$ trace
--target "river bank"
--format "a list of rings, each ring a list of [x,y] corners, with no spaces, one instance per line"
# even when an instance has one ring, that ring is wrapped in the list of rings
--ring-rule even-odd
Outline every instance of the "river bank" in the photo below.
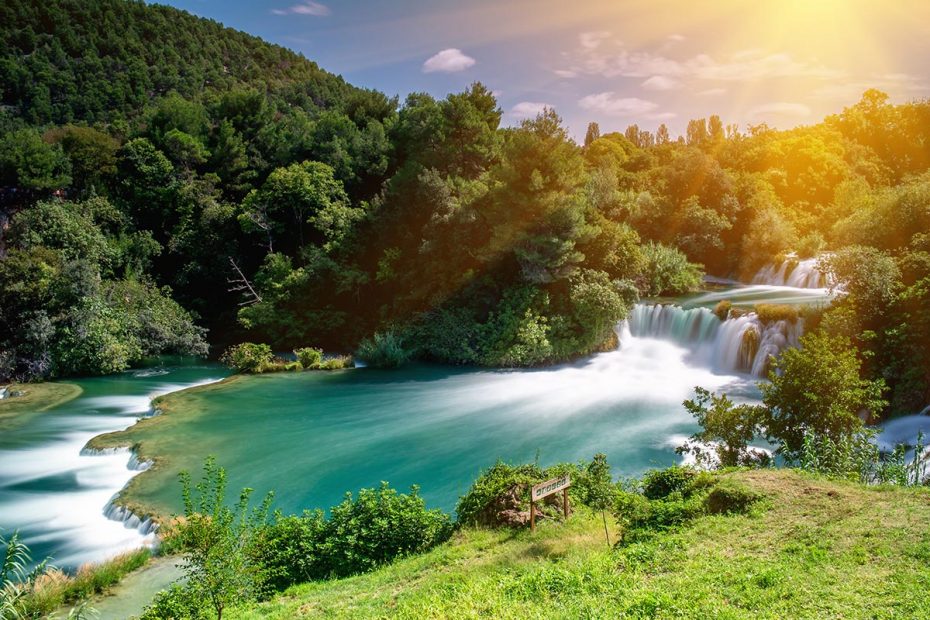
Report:
[[[48,383],[11,384],[4,386],[5,396],[0,399],[0,431],[8,431],[26,422],[30,417],[68,402],[78,397],[83,391],[81,387],[72,383],[46,382]]]

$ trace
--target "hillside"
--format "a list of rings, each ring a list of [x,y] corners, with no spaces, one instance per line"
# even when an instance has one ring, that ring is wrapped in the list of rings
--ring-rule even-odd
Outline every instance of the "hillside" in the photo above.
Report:
[[[404,618],[597,618],[618,617],[645,618],[913,618],[930,616],[930,564],[930,491],[861,485],[831,481],[788,470],[758,470],[724,474],[765,494],[764,507],[745,516],[705,516],[680,529],[608,552],[600,517],[581,512],[564,525],[545,523],[537,533],[466,529],[428,554],[403,560],[376,572],[352,578],[294,587],[276,599],[230,615],[236,619],[320,617],[359,618],[399,617]]]
[[[354,90],[338,77],[324,71],[311,61],[285,48],[265,42],[261,39],[170,7],[120,0],[58,0],[42,3],[14,0],[0,5],[0,82],[3,86],[2,102],[32,124],[104,121],[130,117],[139,113],[152,100],[174,90],[186,99],[200,96],[206,91],[226,91],[243,85],[279,94],[299,105],[321,106]]]

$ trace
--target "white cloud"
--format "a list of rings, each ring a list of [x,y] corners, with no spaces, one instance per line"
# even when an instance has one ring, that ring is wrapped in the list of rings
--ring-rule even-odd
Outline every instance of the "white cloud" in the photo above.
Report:
[[[687,38],[683,35],[679,34],[672,34],[667,37],[670,41],[679,42],[683,41]]]
[[[661,113],[657,113],[647,114],[646,118],[650,120],[662,120],[660,121],[669,120],[675,118],[679,115],[673,112],[663,112]]]
[[[752,118],[757,118],[765,116],[784,116],[805,117],[811,115],[811,110],[808,106],[799,103],[781,102],[774,102],[757,106],[748,111],[748,116]]]
[[[319,16],[326,16],[331,13],[330,9],[326,5],[310,0],[296,4],[284,9],[272,9],[272,13],[278,15],[284,15],[293,14]]]
[[[584,32],[579,35],[579,40],[580,44],[583,49],[592,50],[600,46],[604,40],[610,37],[611,33],[606,31],[595,31],[591,32]]]
[[[727,90],[724,88],[712,88],[701,91],[697,93],[700,96],[718,96],[726,94]]]
[[[579,106],[584,109],[609,115],[626,116],[643,114],[656,109],[658,105],[653,102],[637,98],[624,98],[615,96],[614,92],[608,91],[597,94],[588,95],[579,100]]]
[[[697,78],[722,81],[733,80],[740,81],[779,77],[798,77],[829,78],[843,77],[843,73],[823,66],[795,60],[787,53],[766,54],[758,50],[748,50],[732,55],[728,60],[720,62],[705,54],[690,59],[687,64],[689,71]]]
[[[551,108],[554,107],[546,103],[538,102],[523,101],[518,103],[511,108],[510,113],[513,116],[519,118],[534,118],[547,108]]]
[[[688,58],[673,58],[666,54],[667,50],[663,47],[656,50],[629,50],[617,39],[593,38],[587,33],[588,37],[582,39],[580,47],[566,56],[565,66],[558,67],[555,71],[561,78],[584,74],[612,78],[617,76],[639,78],[674,78],[680,80],[691,79],[721,81],[746,81],[785,77],[806,77],[822,79],[832,79],[844,77],[844,73],[817,63],[799,60],[786,53],[768,53],[757,49],[743,50],[721,59],[704,53]]]
[[[641,83],[641,85],[644,89],[649,90],[660,91],[671,90],[679,87],[680,83],[678,80],[664,76],[652,76]]]
[[[424,73],[439,72],[457,72],[462,71],[476,64],[475,59],[464,54],[461,50],[454,48],[449,48],[439,52],[425,61],[422,68]]]

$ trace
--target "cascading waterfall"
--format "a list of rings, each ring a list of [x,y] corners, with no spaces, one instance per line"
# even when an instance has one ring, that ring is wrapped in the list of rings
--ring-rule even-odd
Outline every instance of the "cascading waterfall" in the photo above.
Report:
[[[765,285],[812,289],[818,289],[825,288],[827,284],[823,275],[817,268],[817,259],[813,258],[801,260],[790,257],[779,264],[771,264],[764,267],[754,276],[752,283]]]
[[[708,309],[702,307],[686,309],[676,305],[654,305],[636,304],[625,326],[631,336],[667,340],[690,349],[695,360],[723,373],[741,372],[763,377],[767,375],[771,357],[777,357],[785,348],[798,346],[803,330],[803,320],[799,319],[795,322],[781,320],[763,323],[755,312],[722,321]]]

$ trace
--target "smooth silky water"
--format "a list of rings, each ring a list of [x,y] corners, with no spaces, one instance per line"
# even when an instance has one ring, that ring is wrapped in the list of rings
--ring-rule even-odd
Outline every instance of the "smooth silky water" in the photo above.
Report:
[[[681,461],[674,448],[698,428],[681,404],[699,386],[728,393],[738,401],[756,401],[759,395],[751,365],[728,350],[739,344],[730,321],[709,323],[707,308],[689,299],[688,308],[639,306],[629,321],[620,326],[620,349],[567,365],[535,370],[495,371],[421,365],[390,371],[362,369],[328,372],[289,373],[242,378],[225,385],[191,391],[172,400],[179,408],[155,423],[135,428],[130,439],[142,442],[144,453],[165,458],[164,465],[144,473],[133,485],[129,499],[168,514],[180,510],[179,470],[188,470],[197,475],[207,454],[228,470],[231,499],[245,486],[256,489],[256,499],[269,490],[276,491],[275,506],[287,512],[335,505],[346,492],[387,482],[403,491],[416,484],[429,505],[449,511],[481,470],[500,459],[514,463],[538,460],[542,464],[589,459],[597,452],[605,452],[618,475],[630,476]],[[101,455],[81,455],[82,447],[94,435],[127,427],[149,411],[151,396],[220,379],[226,372],[216,366],[196,365],[138,372],[78,381],[85,391],[80,397],[0,437],[0,528],[20,530],[37,557],[53,556],[57,565],[70,567],[146,543],[152,537],[135,528],[139,520],[109,520],[103,512],[114,494],[138,473],[127,451]],[[808,291],[777,286],[770,298],[808,298]],[[768,289],[757,285],[729,292],[763,299]],[[800,330],[785,336],[784,346],[794,343]]]
[[[81,396],[53,409],[33,416],[12,431],[0,433],[0,526],[6,535],[17,529],[37,561],[49,556],[56,567],[73,568],[84,562],[101,560],[118,552],[150,543],[154,537],[129,524],[109,519],[103,513],[110,500],[140,470],[136,463],[131,470],[129,450],[92,455],[82,451],[87,441],[96,435],[125,428],[151,412],[150,401],[154,396],[220,379],[229,373],[217,365],[189,364],[183,366],[145,369],[112,376],[74,381],[84,389]]]

